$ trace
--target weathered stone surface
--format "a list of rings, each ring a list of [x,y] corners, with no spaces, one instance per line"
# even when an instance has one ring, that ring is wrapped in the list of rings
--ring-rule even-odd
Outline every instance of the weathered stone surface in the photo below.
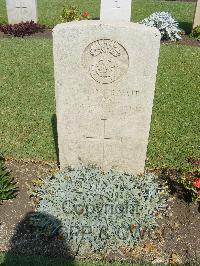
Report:
[[[6,0],[7,9],[8,21],[10,24],[14,24],[22,22],[31,21],[37,22],[37,0]]]
[[[194,20],[193,27],[194,28],[199,25],[200,25],[200,0],[197,0],[196,9]]]
[[[82,21],[57,25],[53,30],[55,75],[57,110],[57,123],[60,161],[61,167],[78,165],[80,162],[96,164],[106,170],[112,168],[138,173],[143,172],[145,163],[153,102],[160,43],[160,34],[157,29],[134,23],[105,24],[99,21]]]
[[[130,22],[131,16],[131,6],[132,0],[101,0],[101,6],[100,17],[101,21],[108,22],[116,21],[119,22]]]

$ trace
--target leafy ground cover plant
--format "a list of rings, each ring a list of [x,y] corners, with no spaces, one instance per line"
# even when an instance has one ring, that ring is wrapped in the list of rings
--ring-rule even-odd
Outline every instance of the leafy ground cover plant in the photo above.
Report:
[[[77,8],[79,7],[74,6],[70,6],[67,8],[63,8],[61,16],[61,21],[64,22],[68,22],[76,20],[86,20],[90,19],[90,15],[89,12],[86,11],[82,12]]]
[[[83,255],[89,252],[101,252],[122,247],[133,247],[141,239],[145,232],[148,232],[157,226],[157,219],[166,206],[166,188],[159,185],[157,178],[152,174],[146,174],[142,176],[137,176],[127,173],[122,173],[111,170],[105,173],[99,169],[94,167],[82,167],[75,169],[67,169],[41,181],[39,186],[34,187],[33,195],[38,199],[36,206],[36,212],[31,219],[31,224],[36,227],[41,234],[46,234],[50,236],[56,234],[59,239],[64,240],[73,253]],[[58,226],[55,222],[45,219],[47,216],[56,218],[62,226]]]
[[[200,203],[200,175],[198,175],[195,177],[190,177],[183,175],[182,177],[181,175],[180,181],[184,186],[185,188],[191,192],[192,200],[195,201],[199,201]]]
[[[198,39],[199,41],[200,39],[200,25],[196,27],[195,27],[190,35],[190,37],[193,37]]]
[[[12,35],[16,37],[23,37],[27,35],[29,36],[35,33],[42,32],[44,31],[45,27],[46,26],[42,25],[36,23],[32,21],[28,22],[23,22],[16,24],[1,24],[0,27],[0,31],[6,34]]]
[[[179,40],[181,39],[180,35],[179,35],[181,31],[179,28],[178,22],[172,17],[170,13],[166,12],[155,12],[153,14],[141,21],[141,23],[146,25],[147,26],[155,27],[160,31],[162,40],[170,40],[174,41]]]
[[[1,201],[6,200],[14,198],[16,193],[17,187],[16,188],[16,183],[14,182],[14,178],[10,176],[10,175],[5,166],[4,161],[2,156],[0,154],[0,202],[3,202]]]
[[[197,171],[193,174],[187,175],[185,174],[181,175],[180,179],[180,183],[190,192],[191,192],[191,197],[193,201],[197,201],[200,202],[200,172],[198,171]],[[200,159],[192,157],[189,157],[188,160],[189,163],[194,164],[199,166],[200,164]]]

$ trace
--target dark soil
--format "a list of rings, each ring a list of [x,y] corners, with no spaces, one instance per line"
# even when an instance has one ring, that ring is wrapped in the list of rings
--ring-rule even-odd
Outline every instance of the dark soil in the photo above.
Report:
[[[171,195],[171,199],[169,216],[164,217],[166,218],[161,223],[161,232],[163,243],[162,248],[163,252],[169,255],[171,254],[171,258],[174,256],[179,258],[181,262],[194,261],[198,261],[200,257],[200,204],[192,202],[191,194],[184,188],[181,184],[177,183],[177,178],[181,173],[174,171],[168,172],[170,173],[165,172],[162,174],[162,178],[168,181],[169,190]],[[189,173],[189,175],[197,176],[194,172],[193,174]]]
[[[4,201],[2,205],[0,205],[0,251],[8,249],[9,243],[14,233],[14,232],[18,225],[24,218],[28,213],[33,211],[33,208],[31,204],[29,195],[28,191],[29,187],[32,183],[32,180],[44,176],[48,176],[51,172],[56,166],[54,165],[37,163],[31,162],[27,162],[7,161],[6,165],[11,174],[15,179],[19,191],[18,192],[16,197],[12,200]]]
[[[143,259],[155,262],[184,262],[200,259],[200,219],[199,204],[190,202],[190,198],[181,186],[176,183],[176,172],[170,176],[161,174],[163,179],[168,181],[171,193],[168,210],[166,214],[160,222],[160,228],[149,235],[146,235],[140,244],[133,251],[127,253],[125,252],[117,254],[109,252],[105,258],[109,260],[114,258],[123,259],[127,256],[134,260],[139,260]],[[16,179],[19,191],[15,199],[3,202],[0,206],[0,251],[10,250],[12,253],[31,255],[45,255],[51,257],[69,257],[70,252],[67,249],[62,240],[55,238],[39,237],[33,234],[33,231],[28,222],[30,216],[34,210],[30,200],[27,184],[31,185],[33,179],[48,175],[57,169],[56,164],[49,164],[30,162],[7,161],[6,164],[11,173]]]
[[[166,253],[170,255],[176,254],[183,262],[193,260],[197,261],[200,257],[200,217],[199,208],[198,204],[187,203],[182,200],[175,197],[172,206],[171,213],[170,217],[166,218],[164,224],[162,224],[163,250]]]
[[[171,44],[169,45],[174,44],[182,45],[195,46],[200,47],[200,40],[194,39],[196,38],[191,38],[186,35],[182,35],[182,37],[181,35],[182,39],[176,42],[168,41],[161,41],[161,43],[166,44]]]

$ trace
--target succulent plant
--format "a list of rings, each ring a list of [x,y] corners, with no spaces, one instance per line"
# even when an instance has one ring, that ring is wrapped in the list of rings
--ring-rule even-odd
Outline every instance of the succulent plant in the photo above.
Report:
[[[63,236],[68,247],[70,246],[73,251],[81,255],[86,252],[86,247],[93,252],[105,251],[126,246],[133,247],[141,238],[144,232],[152,229],[157,226],[156,217],[161,210],[166,207],[166,190],[159,184],[158,180],[154,175],[149,173],[142,176],[135,176],[129,173],[113,171],[103,172],[99,168],[81,166],[80,168],[74,169],[69,168],[50,177],[43,179],[44,183],[35,189],[35,194],[40,198],[40,202],[36,207],[36,213],[31,217],[32,223],[36,226],[40,226],[45,230],[51,228],[51,234],[57,233]],[[56,224],[52,224],[48,221],[44,219],[41,213],[55,217],[63,225],[58,228]]]

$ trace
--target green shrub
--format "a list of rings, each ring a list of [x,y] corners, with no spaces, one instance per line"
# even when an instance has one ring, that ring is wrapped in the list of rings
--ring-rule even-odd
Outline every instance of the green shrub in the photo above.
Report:
[[[200,39],[200,25],[196,27],[195,27],[190,35],[190,36],[195,38]]]
[[[68,169],[53,176],[43,179],[44,185],[35,188],[33,195],[37,196],[40,201],[36,206],[37,212],[32,216],[31,221],[32,225],[36,226],[38,231],[48,232],[48,236],[57,233],[59,238],[64,239],[67,245],[71,247],[72,251],[79,254],[85,254],[86,246],[91,252],[104,251],[114,248],[127,247],[133,247],[142,237],[144,232],[148,232],[158,225],[156,220],[166,206],[166,189],[160,185],[156,177],[152,174],[146,174],[142,176],[137,176],[127,173],[122,173],[111,170],[109,172],[103,173],[100,169],[92,167],[81,167],[77,169]],[[46,219],[47,216],[56,218],[63,225],[58,229],[58,225]]]
[[[15,197],[16,191],[17,189],[15,181],[14,183],[14,178],[10,176],[10,175],[5,166],[4,161],[1,155],[0,158],[0,201],[11,199]]]
[[[90,16],[88,12],[86,11],[82,13],[79,11],[78,7],[74,6],[70,6],[67,8],[63,8],[61,16],[61,21],[64,22],[68,22],[76,20],[86,20],[90,18]]]

